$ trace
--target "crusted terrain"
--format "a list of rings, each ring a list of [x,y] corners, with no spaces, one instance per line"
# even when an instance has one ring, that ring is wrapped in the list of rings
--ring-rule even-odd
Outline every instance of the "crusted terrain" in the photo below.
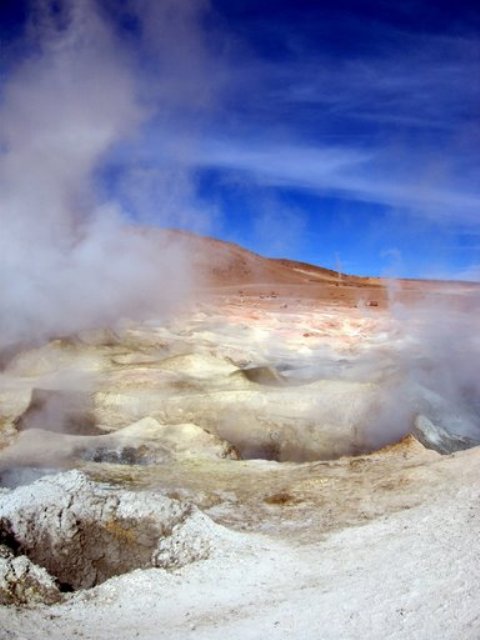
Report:
[[[35,588],[47,602],[55,593],[53,583],[41,584],[46,574],[30,563],[41,566],[57,579],[63,590],[86,589],[99,584],[111,577],[139,568],[155,567],[167,570],[175,569],[208,556],[214,542],[222,537],[222,530],[190,504],[151,492],[133,493],[95,484],[77,470],[43,478],[28,486],[18,488],[0,497],[0,533],[20,557],[15,558],[7,554],[2,572],[5,581],[9,582],[12,571],[24,582],[24,599],[28,600],[28,588],[33,592],[32,602],[36,600]],[[12,598],[20,602],[21,596],[13,592]]]
[[[45,604],[50,605],[58,602],[63,598],[56,582],[45,569],[34,564],[24,555],[16,556],[10,547],[5,544],[0,544],[0,605],[13,605],[17,606],[26,605]],[[0,528],[4,529],[6,523],[0,523]]]
[[[447,314],[444,334],[437,314],[386,311],[386,283],[349,278],[296,263],[271,261],[262,276],[262,259],[235,249],[233,271],[220,259],[215,265],[216,287],[169,318],[120,323],[113,329],[88,331],[11,352],[0,375],[0,626],[9,639],[55,640],[76,634],[92,640],[111,638],[174,639],[340,637],[369,637],[373,615],[387,637],[408,639],[425,626],[419,637],[478,638],[478,546],[473,531],[478,520],[478,390],[467,364],[479,350],[471,297],[474,288],[440,284],[431,293],[455,306],[456,317]],[[424,285],[404,282],[402,296],[420,296]],[[430,605],[440,592],[444,607]],[[451,336],[451,321],[460,329]]]

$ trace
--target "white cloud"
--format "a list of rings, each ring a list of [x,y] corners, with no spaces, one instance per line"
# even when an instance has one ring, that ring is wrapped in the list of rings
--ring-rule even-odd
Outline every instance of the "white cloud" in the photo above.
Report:
[[[299,145],[279,144],[243,143],[232,140],[227,143],[205,145],[195,160],[202,165],[244,172],[255,182],[262,185],[281,186],[311,190],[326,194],[337,194],[349,199],[385,205],[419,216],[435,219],[440,222],[480,226],[480,192],[467,193],[462,186],[451,186],[431,177],[418,159],[412,161],[410,171],[402,164],[380,152],[334,147],[328,148],[303,147]]]

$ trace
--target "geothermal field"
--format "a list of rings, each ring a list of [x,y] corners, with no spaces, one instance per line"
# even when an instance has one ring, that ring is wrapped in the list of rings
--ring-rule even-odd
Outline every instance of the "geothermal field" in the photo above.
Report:
[[[0,380],[0,637],[7,639],[201,639],[478,638],[480,633],[479,448],[480,390],[475,372],[480,346],[475,324],[480,288],[475,284],[359,278],[287,260],[269,260],[227,243],[175,232],[171,237],[192,260],[195,286],[160,314],[16,344],[3,353]]]
[[[0,640],[480,640],[480,202],[478,152],[480,4],[458,2],[189,0],[0,0]]]

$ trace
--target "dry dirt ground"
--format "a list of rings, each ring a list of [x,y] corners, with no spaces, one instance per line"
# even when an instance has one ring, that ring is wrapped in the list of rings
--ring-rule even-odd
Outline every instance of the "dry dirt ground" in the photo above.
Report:
[[[411,309],[420,301],[468,314],[478,298],[478,287],[467,283],[384,282],[377,279],[357,278],[289,261],[266,260],[232,245],[188,238],[204,277],[193,301],[172,316],[51,341],[10,355],[0,378],[0,634],[5,639],[81,638],[208,639],[479,638],[480,634],[479,448],[472,448],[476,416],[472,409],[428,382],[434,357],[418,336],[425,316],[394,314],[394,305]],[[442,447],[456,452],[441,456]]]

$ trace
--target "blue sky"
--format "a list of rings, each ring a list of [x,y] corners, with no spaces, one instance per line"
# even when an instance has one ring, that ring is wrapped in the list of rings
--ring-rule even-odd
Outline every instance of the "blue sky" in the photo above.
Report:
[[[337,2],[238,2],[217,4],[244,47],[235,64],[236,86],[230,98],[230,111],[213,134],[208,153],[217,169],[215,185],[231,208],[235,207],[227,177],[236,176],[238,216],[243,210],[267,219],[274,234],[285,228],[285,235],[272,244],[273,251],[333,266],[338,260],[348,272],[432,276],[475,273],[479,262],[480,226],[479,118],[480,112],[480,11],[463,2]],[[270,239],[267,234],[256,237],[254,224],[235,231],[249,245],[268,253]]]
[[[294,258],[359,274],[480,279],[480,9],[475,2],[375,1],[296,2],[257,0],[218,0],[150,3],[146,0],[106,0],[97,5],[119,38],[137,76],[139,101],[149,113],[139,131],[118,143],[95,169],[97,191],[119,201],[132,219],[198,230],[238,243],[266,255]],[[25,45],[24,28],[33,4],[3,0],[0,11],[3,50],[2,77],[5,82],[18,60],[35,45]]]

